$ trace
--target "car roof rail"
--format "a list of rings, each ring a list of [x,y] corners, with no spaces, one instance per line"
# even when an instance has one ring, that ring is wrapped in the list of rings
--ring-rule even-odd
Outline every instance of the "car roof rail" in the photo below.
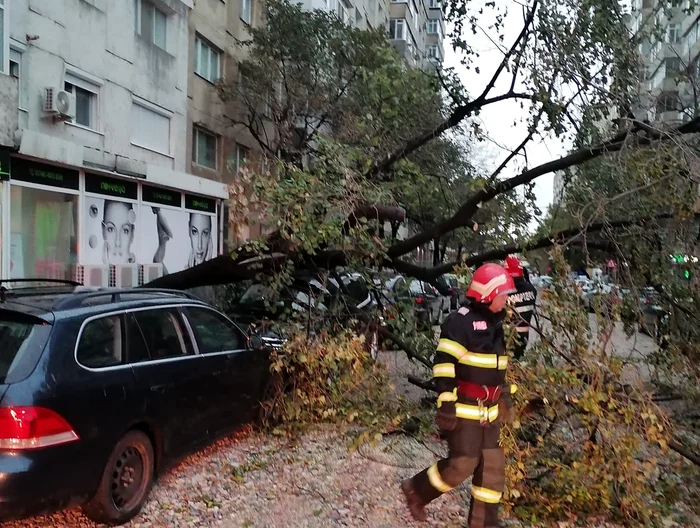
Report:
[[[115,303],[128,300],[126,297],[134,295],[142,295],[157,297],[156,296],[185,298],[202,302],[201,299],[192,293],[180,290],[149,288],[126,288],[122,289],[103,289],[82,293],[78,293],[60,300],[54,307],[54,309],[65,310],[82,306],[87,300],[102,297],[110,297],[106,303]]]
[[[82,284],[71,280],[46,278],[16,278],[12,279],[0,279],[0,302],[4,303],[8,294],[12,296],[25,295],[30,295],[42,292],[42,290],[54,289],[60,286],[69,286],[75,288],[82,286]],[[17,288],[9,288],[4,285],[10,283],[17,283],[21,284],[40,283],[32,286],[28,286]]]
[[[60,279],[44,278],[17,278],[13,279],[0,279],[0,284],[13,283],[46,283],[50,287],[56,285],[78,286],[82,286],[82,284],[78,282],[71,280]]]

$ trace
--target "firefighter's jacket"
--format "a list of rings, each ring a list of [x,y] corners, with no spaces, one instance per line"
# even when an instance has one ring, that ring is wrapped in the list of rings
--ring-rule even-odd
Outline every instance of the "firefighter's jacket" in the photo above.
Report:
[[[523,339],[527,342],[531,320],[534,314],[536,306],[537,291],[534,286],[523,277],[516,277],[514,280],[517,291],[509,296],[509,302],[513,304],[514,309],[517,313],[517,317],[515,320],[516,329]]]
[[[440,339],[434,359],[433,375],[438,393],[438,407],[446,406],[443,411],[454,407],[456,417],[484,422],[494,422],[498,416],[497,399],[468,397],[462,391],[465,385],[470,385],[472,389],[481,387],[492,392],[504,385],[508,358],[505,348],[503,325],[504,313],[494,314],[484,305],[474,302],[468,302],[457,311],[450,314],[442,326]]]

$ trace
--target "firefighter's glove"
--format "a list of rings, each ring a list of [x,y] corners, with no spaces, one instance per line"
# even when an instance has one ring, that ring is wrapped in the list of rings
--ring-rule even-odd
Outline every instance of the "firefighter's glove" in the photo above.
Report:
[[[504,385],[501,390],[501,394],[498,401],[498,421],[503,424],[512,424],[515,418],[515,411],[511,391],[511,387],[508,385]]]
[[[457,419],[455,412],[455,405],[451,402],[443,402],[441,406],[438,408],[435,420],[437,427],[442,431],[448,432],[454,430],[457,426]]]

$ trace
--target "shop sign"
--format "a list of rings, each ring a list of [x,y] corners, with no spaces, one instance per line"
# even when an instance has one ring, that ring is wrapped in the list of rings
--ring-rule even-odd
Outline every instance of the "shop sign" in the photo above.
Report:
[[[79,171],[75,170],[31,161],[20,158],[12,158],[11,163],[11,179],[15,180],[61,188],[79,190]]]
[[[143,184],[142,187],[142,200],[145,202],[169,206],[180,207],[182,206],[182,194],[179,192]]]
[[[91,173],[86,173],[85,184],[85,192],[92,193],[120,198],[136,200],[138,195],[137,191],[138,187],[137,182],[108,177]]]
[[[215,214],[216,212],[216,203],[214,199],[201,197],[196,195],[186,194],[185,197],[185,206],[187,209]]]

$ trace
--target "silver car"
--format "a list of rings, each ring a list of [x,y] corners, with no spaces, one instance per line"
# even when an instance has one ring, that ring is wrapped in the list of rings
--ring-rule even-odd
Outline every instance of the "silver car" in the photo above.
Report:
[[[439,292],[431,285],[422,281],[401,276],[395,276],[384,283],[384,294],[392,303],[403,302],[410,300],[414,306],[414,313],[419,324],[430,326],[438,325],[442,323],[445,309],[449,307],[449,300],[439,294]]]

